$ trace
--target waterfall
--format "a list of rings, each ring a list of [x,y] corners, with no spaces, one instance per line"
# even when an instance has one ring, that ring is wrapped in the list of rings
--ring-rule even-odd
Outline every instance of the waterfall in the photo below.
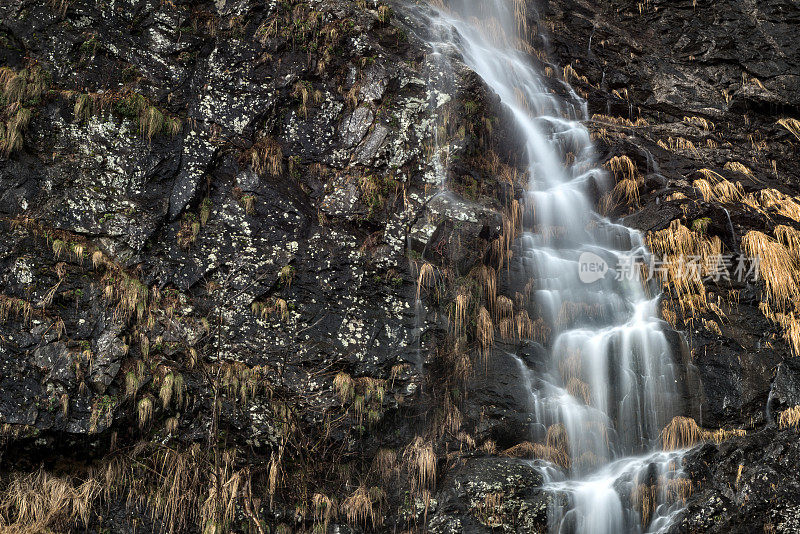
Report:
[[[521,432],[520,440],[539,444],[551,453],[548,462],[541,462],[549,490],[562,497],[550,512],[550,531],[591,533],[656,532],[665,529],[678,506],[667,498],[679,476],[680,452],[661,452],[660,431],[674,416],[682,413],[679,388],[680,372],[657,312],[659,300],[654,287],[646,287],[637,277],[615,276],[632,258],[649,259],[642,234],[598,215],[592,208],[599,191],[608,190],[610,179],[597,162],[590,134],[580,121],[587,118],[586,103],[563,81],[545,75],[543,68],[520,44],[525,33],[526,3],[521,0],[452,0],[434,16],[434,28],[444,44],[455,48],[463,59],[499,97],[519,135],[529,179],[524,198],[523,235],[516,241],[508,270],[511,287],[520,292],[529,287],[528,315],[543,318],[551,329],[544,372],[534,373],[519,357],[520,379],[529,391],[529,408],[534,424]]]

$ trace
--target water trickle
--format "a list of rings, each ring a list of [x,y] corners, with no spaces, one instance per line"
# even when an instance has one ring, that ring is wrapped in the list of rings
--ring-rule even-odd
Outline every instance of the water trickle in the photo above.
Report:
[[[451,0],[432,21],[443,43],[456,48],[464,60],[500,98],[521,137],[530,178],[524,198],[523,234],[515,243],[508,274],[511,288],[532,288],[526,311],[532,318],[541,317],[551,328],[546,371],[534,373],[518,356],[519,379],[529,392],[528,410],[534,422],[519,439],[542,445],[550,453],[549,461],[537,461],[548,481],[546,488],[565,497],[565,503],[550,510],[551,532],[606,534],[629,532],[658,532],[666,528],[677,507],[669,496],[672,483],[680,480],[680,452],[661,452],[659,434],[672,417],[682,412],[678,388],[681,374],[657,313],[658,301],[638,280],[614,277],[616,267],[633,257],[648,258],[641,234],[597,215],[592,208],[597,193],[610,187],[606,173],[598,166],[589,133],[580,121],[588,118],[586,105],[565,82],[544,77],[532,59],[517,45],[525,3],[511,0]],[[586,258],[604,270],[600,276],[586,276]]]
[[[724,212],[725,212],[728,224],[728,227],[731,233],[731,240],[734,252],[738,252],[738,239],[731,219],[730,214],[727,208],[723,208]]]

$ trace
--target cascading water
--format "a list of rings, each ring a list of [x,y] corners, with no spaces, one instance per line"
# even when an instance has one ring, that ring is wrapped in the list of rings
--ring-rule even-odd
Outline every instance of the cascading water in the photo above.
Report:
[[[520,378],[529,388],[532,426],[522,438],[541,445],[551,461],[541,463],[550,490],[561,497],[551,511],[551,531],[592,533],[655,532],[665,529],[676,506],[668,505],[669,481],[677,478],[680,452],[660,452],[659,432],[679,412],[679,371],[657,312],[657,298],[650,297],[638,277],[613,276],[617,267],[648,256],[641,234],[596,215],[589,200],[606,187],[607,176],[597,164],[588,130],[578,121],[586,119],[586,104],[562,81],[563,98],[551,91],[553,81],[538,72],[531,57],[518,45],[520,27],[525,25],[524,0],[453,0],[435,16],[435,28],[444,43],[456,48],[464,60],[498,96],[511,115],[522,142],[530,178],[524,200],[523,233],[513,246],[513,260],[508,269],[510,286],[519,291],[530,288],[529,316],[542,318],[552,328],[545,371],[534,374],[519,357]]]

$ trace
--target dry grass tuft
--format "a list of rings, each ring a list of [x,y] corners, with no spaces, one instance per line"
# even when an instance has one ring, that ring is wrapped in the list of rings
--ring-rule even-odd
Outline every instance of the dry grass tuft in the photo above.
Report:
[[[662,283],[663,290],[677,303],[677,308],[672,309],[676,316],[686,322],[693,322],[696,316],[710,310],[717,312],[708,301],[705,288],[702,281],[702,276],[711,274],[717,266],[716,264],[722,252],[722,243],[716,235],[710,238],[700,232],[695,232],[682,225],[680,220],[673,220],[668,228],[647,234],[647,244],[651,251],[661,259],[662,263],[657,274]],[[689,264],[687,259],[697,257],[697,262]]]
[[[574,376],[569,378],[566,387],[567,391],[574,397],[583,401],[587,405],[591,405],[591,392],[589,384],[586,383]]]
[[[153,400],[150,396],[146,396],[139,400],[137,405],[138,421],[140,429],[145,428],[149,423],[152,417],[153,411]]]
[[[686,151],[691,152],[694,156],[699,156],[699,151],[694,143],[691,141],[682,137],[674,138],[670,136],[666,143],[662,140],[658,140],[657,145],[666,150],[673,151]]]
[[[481,352],[484,361],[487,361],[493,345],[494,343],[494,326],[490,315],[488,311],[485,307],[481,307],[478,314],[476,329],[476,338],[480,344]]]
[[[591,120],[598,123],[610,125],[615,127],[630,128],[644,127],[649,126],[648,122],[644,119],[640,117],[635,121],[631,121],[629,118],[611,116],[600,114],[593,114]]]
[[[614,175],[618,182],[626,179],[636,181],[637,169],[635,164],[626,154],[621,156],[616,156],[611,158],[605,165]]]
[[[695,445],[703,441],[712,441],[719,443],[731,438],[745,435],[746,430],[736,429],[727,430],[723,429],[711,430],[703,430],[693,418],[677,416],[661,431],[662,446],[664,450],[674,450],[693,447]]]
[[[633,490],[631,496],[631,500],[634,504],[634,508],[639,512],[642,525],[647,525],[651,516],[654,511],[658,503],[658,486],[650,484],[638,484]]]
[[[697,172],[704,176],[704,178],[710,182],[710,183],[715,184],[720,182],[726,180],[725,177],[713,170],[706,168],[700,168]]]
[[[624,200],[629,206],[637,206],[639,203],[639,185],[637,181],[629,179],[624,179],[618,182],[617,182],[613,190],[613,197],[620,201]]]
[[[739,173],[748,176],[752,176],[753,174],[751,170],[743,164],[739,162],[734,161],[730,161],[725,163],[723,167],[724,169]]]
[[[7,67],[0,67],[0,112],[0,155],[7,157],[13,152],[21,149],[24,143],[23,137],[33,116],[31,108],[39,103],[50,82],[50,75],[38,65],[16,71]]]
[[[778,418],[779,427],[782,429],[792,427],[796,428],[800,423],[800,405],[798,405],[787,409],[781,412]]]
[[[147,510],[150,522],[164,526],[160,531],[166,534],[193,531],[208,531],[209,525],[217,532],[230,531],[235,511],[250,507],[250,471],[234,469],[235,453],[231,450],[208,451],[197,443],[184,450],[173,449],[159,443],[148,443],[143,441],[132,447],[115,452],[80,477],[66,478],[56,477],[42,470],[28,474],[11,474],[6,480],[6,485],[0,492],[0,531],[23,534],[82,531],[94,522],[100,502],[124,502],[132,509]],[[167,431],[174,431],[175,423],[167,420]]]
[[[426,489],[431,489],[435,486],[436,480],[436,456],[431,443],[426,441],[421,437],[417,436],[413,442],[407,446],[404,452],[404,458],[410,477],[412,492],[417,492]]]
[[[280,144],[269,136],[261,136],[256,141],[252,147],[245,153],[245,157],[249,162],[251,166],[256,173],[261,174],[265,172],[274,177],[280,175],[283,170],[283,153]]]
[[[436,275],[434,267],[429,263],[425,262],[420,268],[417,283],[416,298],[419,302],[423,288],[430,288],[436,283]]]
[[[800,141],[800,120],[792,118],[784,118],[777,121],[777,124],[783,127],[791,133]]]
[[[528,441],[524,441],[507,449],[500,454],[507,457],[528,459],[535,458],[546,460],[565,469],[569,469],[571,465],[570,459],[568,453],[561,449],[555,448],[546,444],[534,443]]]
[[[92,512],[94,502],[100,495],[101,487],[98,481],[91,477],[79,484],[67,478],[56,477],[41,469],[29,474],[13,473],[7,485],[0,494],[0,528],[5,532],[29,533],[62,531],[67,526],[81,524],[88,527]]]
[[[701,117],[693,116],[685,116],[682,120],[684,123],[698,127],[706,131],[714,131],[715,127],[714,123],[708,120]]]
[[[481,266],[477,274],[479,283],[481,288],[482,296],[487,302],[492,310],[495,306],[495,301],[497,297],[497,272],[491,267]]]
[[[512,300],[506,296],[501,295],[496,298],[495,317],[498,319],[509,318],[513,318],[513,310],[514,306]]]
[[[469,293],[465,292],[460,292],[455,299],[455,311],[453,325],[454,333],[456,337],[463,335],[465,327],[467,323],[470,302],[471,298]]]
[[[676,450],[691,447],[702,440],[703,435],[703,431],[693,418],[683,417],[678,416],[673,418],[671,422],[661,432],[662,444],[663,450]]]
[[[688,499],[693,493],[696,486],[692,480],[685,478],[673,478],[665,481],[659,480],[659,484],[663,487],[666,495],[666,499],[670,502],[677,502],[679,501],[685,504]]]
[[[354,397],[355,391],[355,383],[351,376],[344,372],[339,372],[335,377],[333,382],[334,388],[342,403],[349,402]]]
[[[314,507],[314,524],[320,526],[323,533],[327,532],[329,523],[331,519],[336,517],[337,508],[334,501],[329,497],[321,493],[315,493],[312,498],[312,503]]]
[[[376,454],[373,460],[373,468],[379,475],[383,482],[388,482],[397,470],[397,455],[395,451],[390,449],[381,448]]]
[[[767,210],[774,210],[779,214],[794,220],[800,222],[800,205],[796,198],[784,194],[777,190],[768,188],[759,191],[756,198],[749,199],[748,204],[757,209],[761,207]]]
[[[800,231],[792,227],[784,225],[778,225],[775,229],[775,235],[782,244],[788,248],[790,252],[794,255],[796,259],[800,258]]]
[[[759,270],[766,283],[767,302],[772,303],[779,311],[785,311],[800,298],[800,289],[797,278],[797,270],[790,251],[780,243],[760,232],[753,230],[744,235],[742,239],[742,247],[746,254],[759,259]]]

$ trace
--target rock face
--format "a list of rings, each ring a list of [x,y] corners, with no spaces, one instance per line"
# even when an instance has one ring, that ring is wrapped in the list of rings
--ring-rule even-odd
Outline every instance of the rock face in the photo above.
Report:
[[[0,3],[0,154],[0,414],[4,497],[16,483],[42,494],[45,484],[64,483],[69,504],[35,516],[0,498],[0,525],[36,525],[42,530],[248,532],[324,531],[545,532],[552,494],[543,493],[541,472],[531,463],[496,454],[522,442],[525,396],[513,353],[535,370],[542,346],[510,344],[481,359],[477,337],[460,330],[457,295],[479,295],[479,273],[495,262],[505,214],[521,196],[514,154],[522,150],[494,96],[455,56],[447,73],[429,48],[424,8],[409,2],[326,0],[176,2],[15,0]],[[618,198],[608,213],[645,233],[662,230],[677,219],[739,256],[743,236],[753,229],[773,236],[780,224],[800,231],[800,214],[787,203],[765,201],[764,189],[794,197],[800,177],[797,134],[776,121],[800,114],[800,55],[796,41],[800,12],[797,2],[601,2],[554,0],[538,5],[538,36],[531,44],[554,77],[566,78],[586,99],[601,162],[626,154],[641,176],[638,199],[629,205]],[[696,485],[674,532],[795,532],[800,514],[795,490],[796,430],[778,427],[780,414],[800,403],[800,377],[784,327],[762,314],[764,283],[706,281],[709,308],[673,321],[689,340],[688,371],[700,386],[685,395],[705,428],[749,428],[733,441],[703,445],[686,461]],[[699,193],[692,185],[706,170],[742,184],[736,203]],[[760,201],[756,209],[742,200],[748,194]]]
[[[435,512],[429,523],[429,531],[439,533],[482,532],[515,532],[542,533],[547,532],[547,511],[554,496],[541,490],[543,477],[534,465],[521,460],[488,458],[477,458],[466,462],[465,466],[452,468],[439,493],[441,501],[437,502]]]

